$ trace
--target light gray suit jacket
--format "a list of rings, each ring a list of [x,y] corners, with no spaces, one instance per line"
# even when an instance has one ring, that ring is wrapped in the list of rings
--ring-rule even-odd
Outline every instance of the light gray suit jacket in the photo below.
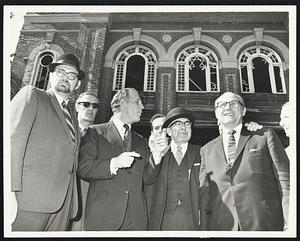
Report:
[[[77,168],[78,148],[80,139],[77,122],[73,121],[76,134],[74,145],[62,110],[52,90],[44,91],[31,86],[26,86],[20,90],[11,102],[11,190],[16,192],[19,209],[28,211],[50,213],[57,211],[62,206],[68,190],[73,191],[72,214],[75,215],[78,207],[77,188],[75,180],[75,175]],[[73,120],[75,120],[73,113],[71,113]],[[75,184],[69,187],[70,183]]]

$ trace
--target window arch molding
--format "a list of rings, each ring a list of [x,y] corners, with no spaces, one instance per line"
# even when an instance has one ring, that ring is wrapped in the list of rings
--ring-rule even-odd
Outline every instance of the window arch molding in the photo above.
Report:
[[[239,57],[239,65],[240,81],[241,89],[242,93],[246,93],[265,92],[261,91],[259,85],[270,86],[270,92],[277,94],[286,94],[286,89],[284,77],[282,61],[278,53],[268,46],[251,46],[242,51]],[[257,79],[254,75],[255,68],[259,69],[260,73],[268,77],[268,82],[257,84],[262,80]],[[268,69],[262,66],[267,63],[268,65]],[[262,78],[265,80],[267,78]],[[261,62],[261,64],[258,63]]]
[[[154,92],[156,89],[156,80],[157,64],[157,60],[156,56],[153,51],[149,48],[143,45],[132,45],[123,49],[117,56],[114,63],[114,70],[113,87],[113,91],[116,91],[125,87],[126,81],[126,73],[128,61],[131,57],[136,56],[141,56],[145,60],[143,86],[143,92]]]
[[[219,61],[217,55],[209,48],[205,46],[201,45],[192,45],[185,48],[178,53],[176,60],[176,92],[220,92],[219,73]]]
[[[62,54],[64,53],[63,49],[59,46],[54,44],[46,43],[48,42],[44,41],[38,47],[31,51],[29,55],[24,74],[22,82],[23,82],[23,85],[35,85],[35,78],[37,70],[38,72],[39,62],[39,58],[43,53],[48,52],[52,53],[53,55],[54,61]]]

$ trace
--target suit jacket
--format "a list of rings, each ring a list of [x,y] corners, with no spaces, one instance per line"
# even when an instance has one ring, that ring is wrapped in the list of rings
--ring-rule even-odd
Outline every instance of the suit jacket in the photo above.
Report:
[[[207,215],[208,220],[206,229],[211,230],[237,230],[238,224],[242,230],[283,230],[284,221],[283,214],[287,215],[289,198],[289,161],[284,149],[274,131],[270,129],[262,129],[254,132],[250,132],[242,128],[233,166],[230,168],[228,167],[223,147],[222,136],[218,137],[204,146],[201,151],[200,188],[202,207]]]
[[[150,214],[149,229],[152,230],[161,230],[161,227],[165,210],[167,198],[168,182],[168,176],[169,166],[170,160],[173,154],[170,148],[163,158],[160,165],[160,171],[158,177],[152,185],[152,194],[150,200],[150,205],[149,216]],[[189,190],[191,202],[193,219],[195,228],[195,230],[199,230],[200,226],[199,214],[199,181],[200,159],[200,146],[189,144],[187,150],[183,159],[188,161],[188,167],[189,173],[187,173],[189,182]]]
[[[77,121],[73,122],[76,135],[74,145],[62,110],[52,90],[44,91],[31,86],[26,86],[20,90],[11,102],[11,179],[12,191],[16,192],[19,209],[36,212],[52,213],[61,208],[66,196],[68,189],[73,192],[73,215],[76,214],[78,205],[76,185],[69,187],[70,181],[74,181],[77,167],[77,163],[79,140]],[[73,120],[75,120],[72,112]]]
[[[146,230],[147,226],[147,216],[145,200],[143,193],[143,182],[150,182],[151,175],[154,171],[149,163],[149,153],[145,139],[133,131],[131,139],[131,150],[140,154],[141,158],[135,158],[133,165],[129,168],[123,168],[119,169],[117,175],[111,174],[110,169],[110,162],[112,158],[117,156],[124,152],[122,139],[115,125],[110,120],[110,122],[89,127],[86,135],[83,139],[80,153],[79,172],[79,176],[90,183],[87,197],[85,219],[85,230],[118,230],[121,226],[125,216],[126,208],[130,197],[130,202],[132,206],[133,217],[139,229]]]

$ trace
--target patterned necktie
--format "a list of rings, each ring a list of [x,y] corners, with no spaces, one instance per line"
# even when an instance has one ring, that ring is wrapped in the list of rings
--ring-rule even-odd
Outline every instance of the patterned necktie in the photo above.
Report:
[[[228,140],[228,162],[231,166],[233,164],[235,156],[236,148],[236,144],[234,134],[237,132],[234,130],[232,130],[228,132],[229,137]]]
[[[177,149],[175,154],[175,158],[178,164],[179,166],[181,162],[183,157],[183,154],[181,148],[182,150],[182,146],[177,146]]]
[[[129,152],[131,148],[131,140],[130,129],[128,125],[126,124],[123,125],[123,127],[125,128],[124,137],[124,138],[123,142],[125,151]]]
[[[65,101],[64,102],[63,100],[62,105],[63,108],[62,108],[66,121],[69,128],[69,129],[73,143],[74,145],[75,141],[75,131],[72,123],[72,119],[68,109],[67,105]]]

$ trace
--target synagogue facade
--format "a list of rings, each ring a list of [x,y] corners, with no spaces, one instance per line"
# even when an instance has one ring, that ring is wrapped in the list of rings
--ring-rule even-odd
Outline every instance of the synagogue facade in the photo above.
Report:
[[[72,97],[73,102],[82,91],[92,90],[100,97],[100,106],[95,123],[107,122],[111,116],[110,103],[114,92],[124,87],[134,87],[139,91],[144,107],[141,119],[134,127],[140,134],[146,137],[150,134],[149,120],[154,113],[166,114],[172,107],[181,106],[192,111],[195,117],[192,141],[199,144],[204,144],[219,135],[214,110],[214,101],[221,94],[227,91],[238,93],[244,98],[247,108],[246,121],[254,121],[276,130],[284,145],[286,141],[284,133],[279,126],[280,107],[289,99],[289,21],[287,12],[167,12],[106,13],[92,12],[72,13],[37,12],[26,14],[24,23],[11,67],[11,99],[22,86],[30,84],[43,89],[49,88],[48,79],[49,72],[48,65],[56,60],[58,56],[64,53],[72,53],[78,56],[86,76],[80,88]]]

